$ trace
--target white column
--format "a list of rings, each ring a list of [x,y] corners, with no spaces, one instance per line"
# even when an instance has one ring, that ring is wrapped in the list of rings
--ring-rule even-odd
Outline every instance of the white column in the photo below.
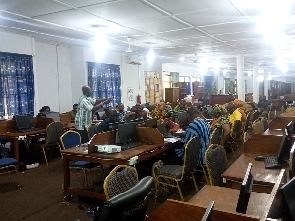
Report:
[[[268,81],[268,71],[266,70],[264,70],[264,95],[266,96],[266,100],[268,100],[268,84],[269,86]]]
[[[253,102],[258,103],[259,99],[259,89],[258,78],[259,74],[258,71],[259,73],[258,63],[255,63],[253,67]]]
[[[244,57],[242,54],[237,56],[237,89],[238,99],[244,101],[245,101],[245,85],[244,68]]]

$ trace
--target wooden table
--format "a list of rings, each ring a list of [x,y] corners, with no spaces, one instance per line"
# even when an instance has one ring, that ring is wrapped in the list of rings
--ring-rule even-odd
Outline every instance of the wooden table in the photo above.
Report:
[[[75,160],[82,161],[86,161],[94,163],[104,164],[111,165],[130,165],[130,159],[134,157],[138,157],[137,161],[139,162],[156,155],[166,151],[168,147],[168,143],[164,143],[163,137],[157,129],[153,128],[137,128],[138,133],[141,141],[144,145],[117,153],[107,154],[94,152],[94,146],[96,145],[115,144],[116,138],[116,131],[111,131],[100,134],[96,134],[92,139],[87,147],[75,147],[60,151],[62,152],[63,158],[64,184],[64,192],[65,200],[71,200],[71,194],[84,195],[82,196],[93,197],[104,200],[106,199],[104,193],[102,193],[73,188],[70,187],[70,177],[69,162]],[[146,142],[153,140],[153,145],[147,145]]]
[[[231,188],[240,189],[240,187],[244,177],[244,174],[247,168],[249,163],[252,163],[252,168],[251,172],[254,178],[253,191],[258,192],[266,193],[270,193],[282,169],[266,169],[263,161],[255,161],[254,157],[258,154],[244,153],[222,174],[222,177],[226,179],[226,187]],[[286,173],[282,182],[287,182]]]

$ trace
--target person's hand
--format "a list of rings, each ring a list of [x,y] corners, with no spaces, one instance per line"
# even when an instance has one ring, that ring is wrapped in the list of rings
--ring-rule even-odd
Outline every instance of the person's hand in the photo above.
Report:
[[[108,99],[107,97],[107,101],[109,101],[109,102],[113,100],[113,97],[109,97]]]

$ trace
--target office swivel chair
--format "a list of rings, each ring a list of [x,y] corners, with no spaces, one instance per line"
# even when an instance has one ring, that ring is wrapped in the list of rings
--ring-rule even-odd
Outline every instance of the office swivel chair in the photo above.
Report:
[[[147,196],[150,192],[153,187],[153,177],[147,176],[142,179],[133,187],[125,192],[119,194],[111,198],[106,201],[99,207],[97,212],[93,221],[107,221],[111,220],[130,221],[144,221],[146,217],[147,210],[148,204],[148,198]]]

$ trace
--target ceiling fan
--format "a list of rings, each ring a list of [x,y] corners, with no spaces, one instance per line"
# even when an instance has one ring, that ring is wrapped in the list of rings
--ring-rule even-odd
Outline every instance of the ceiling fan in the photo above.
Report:
[[[130,42],[131,38],[129,37],[127,37],[127,40],[129,45],[128,46],[128,50],[127,48],[126,53],[132,53],[133,52],[130,47]]]
[[[196,52],[195,54],[195,58],[190,59],[190,61],[194,63],[198,63],[198,59],[196,58],[197,56]]]

